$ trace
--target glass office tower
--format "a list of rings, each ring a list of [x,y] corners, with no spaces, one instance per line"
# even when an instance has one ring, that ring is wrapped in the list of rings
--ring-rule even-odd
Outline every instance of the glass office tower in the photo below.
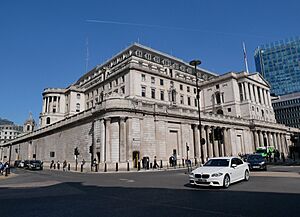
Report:
[[[291,38],[283,41],[283,40],[261,46],[256,49],[254,59],[255,57],[256,70],[261,73],[264,78],[268,81],[271,86],[271,93],[278,95],[283,95],[291,93],[300,92],[300,37]]]

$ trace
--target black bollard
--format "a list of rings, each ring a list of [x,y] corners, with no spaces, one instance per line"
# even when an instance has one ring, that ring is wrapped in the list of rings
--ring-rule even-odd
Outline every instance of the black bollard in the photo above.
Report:
[[[163,168],[162,160],[160,160],[160,168]]]
[[[104,172],[107,172],[107,164],[105,162],[104,168]]]
[[[182,160],[182,164],[184,168],[185,167],[185,163],[183,158]]]
[[[150,165],[151,170],[153,167],[151,162]]]
[[[83,172],[83,165],[81,163],[81,172]]]
[[[60,170],[60,163],[57,164],[57,169]]]
[[[8,168],[5,168],[5,176],[8,176]]]
[[[127,171],[130,171],[129,162],[127,162]]]
[[[118,171],[118,163],[116,163],[116,171]]]
[[[68,171],[70,171],[70,163],[68,163]]]
[[[141,164],[139,160],[138,163],[138,172],[141,168]]]
[[[98,164],[95,164],[95,172],[98,172]]]

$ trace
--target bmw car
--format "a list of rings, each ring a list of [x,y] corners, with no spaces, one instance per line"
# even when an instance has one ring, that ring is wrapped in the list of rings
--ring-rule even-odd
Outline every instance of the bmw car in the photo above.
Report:
[[[194,186],[220,186],[226,188],[228,188],[230,184],[243,180],[248,181],[250,177],[249,166],[244,161],[237,157],[220,157],[216,158],[212,158],[207,161],[204,165],[192,171],[189,175],[189,183]]]

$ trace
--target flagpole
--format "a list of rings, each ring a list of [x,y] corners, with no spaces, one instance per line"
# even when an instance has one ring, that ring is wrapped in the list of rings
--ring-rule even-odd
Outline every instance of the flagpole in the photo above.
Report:
[[[249,74],[248,64],[247,60],[247,56],[246,51],[245,44],[243,41],[243,46],[244,60],[247,74],[248,72]]]

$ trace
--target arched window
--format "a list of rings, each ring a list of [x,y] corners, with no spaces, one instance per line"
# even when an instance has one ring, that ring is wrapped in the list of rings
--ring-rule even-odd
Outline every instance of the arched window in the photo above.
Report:
[[[223,111],[224,110],[220,109],[218,111],[217,109],[217,114],[219,114],[223,115]]]
[[[50,124],[50,117],[47,117],[46,120],[46,124]]]

